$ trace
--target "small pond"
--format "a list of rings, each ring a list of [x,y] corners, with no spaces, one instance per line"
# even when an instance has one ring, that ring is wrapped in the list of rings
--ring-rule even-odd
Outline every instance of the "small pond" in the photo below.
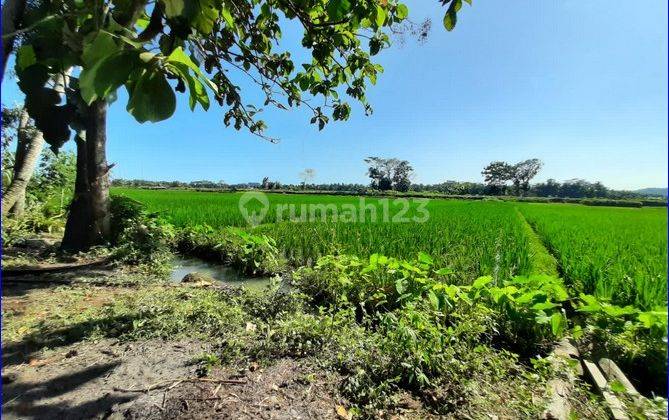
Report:
[[[270,284],[270,277],[248,277],[240,273],[234,268],[218,264],[211,263],[195,258],[188,258],[180,256],[175,256],[172,263],[171,281],[176,282],[180,282],[186,274],[197,272],[210,276],[224,284],[233,286],[260,289]]]

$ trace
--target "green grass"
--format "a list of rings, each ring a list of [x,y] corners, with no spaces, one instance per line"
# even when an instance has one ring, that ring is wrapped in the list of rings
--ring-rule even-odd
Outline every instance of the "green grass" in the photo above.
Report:
[[[403,209],[391,200],[365,197],[364,204],[375,208],[378,219],[374,223],[371,209],[367,210],[365,219],[356,223],[331,220],[295,223],[286,220],[289,212],[285,211],[284,221],[277,222],[276,206],[280,205],[295,204],[295,216],[301,215],[301,205],[316,204],[334,205],[340,210],[360,205],[360,198],[347,196],[268,194],[270,209],[262,224],[253,230],[272,236],[284,254],[295,265],[310,264],[322,255],[336,253],[354,254],[363,257],[376,253],[404,259],[414,259],[420,250],[432,255],[438,265],[453,268],[461,281],[466,282],[482,275],[506,276],[529,273],[531,266],[527,235],[512,204],[500,202],[433,200],[428,203],[429,220],[424,223],[391,223],[382,221],[383,208],[387,205],[390,222]],[[159,211],[177,226],[204,224],[217,228],[229,226],[248,226],[237,207],[241,193],[219,193],[125,189],[115,189],[113,193],[126,195],[146,204],[150,211]],[[409,219],[421,215],[418,201],[409,200],[411,204],[403,216]]]
[[[637,208],[589,207],[567,204],[543,204],[521,203],[518,208],[556,257],[563,275],[576,290],[611,299],[618,304],[633,304],[641,308],[650,309],[657,306],[667,308],[667,213],[665,208]]]
[[[311,264],[321,255],[343,253],[366,257],[374,253],[405,259],[413,259],[420,250],[433,256],[438,265],[455,269],[459,282],[467,282],[481,275],[507,276],[534,273],[555,274],[559,271],[574,289],[613,300],[616,304],[630,304],[647,309],[657,306],[666,307],[667,279],[667,214],[664,208],[633,208],[595,207],[567,204],[515,203],[492,201],[431,200],[426,206],[430,217],[426,223],[391,223],[371,220],[371,209],[363,222],[345,223],[326,216],[325,221],[298,223],[286,221],[289,211],[284,211],[284,221],[277,220],[277,206],[294,204],[297,218],[302,214],[301,205],[318,204],[334,205],[340,211],[348,206],[358,206],[361,198],[348,196],[269,194],[270,208],[261,226],[250,228],[237,207],[242,193],[221,193],[163,190],[114,189],[113,193],[126,195],[146,204],[149,210],[161,212],[170,222],[180,227],[204,224],[217,228],[232,226],[243,227],[272,236],[289,261],[295,265]],[[388,206],[390,220],[402,209],[390,199],[364,197],[365,204],[374,207],[380,219],[384,206]],[[414,200],[404,216],[409,219],[419,214],[418,202]],[[248,205],[257,211],[260,206],[253,202]]]

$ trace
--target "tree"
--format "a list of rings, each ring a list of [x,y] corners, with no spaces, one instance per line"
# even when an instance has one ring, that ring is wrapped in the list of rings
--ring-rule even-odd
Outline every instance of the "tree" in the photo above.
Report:
[[[299,174],[299,176],[302,181],[302,187],[305,188],[307,183],[311,182],[315,178],[316,174],[315,170],[311,168],[308,168]]]
[[[44,140],[42,134],[31,123],[27,110],[23,106],[12,109],[3,108],[3,135],[6,135],[8,129],[14,127],[16,143],[16,151],[13,157],[13,167],[7,188],[3,190],[2,203],[2,216],[4,217],[8,214],[19,216],[23,214],[25,208],[26,190],[34,172],[36,164],[42,151]],[[7,146],[9,142],[3,141]]]
[[[519,162],[514,165],[501,161],[496,161],[492,162],[482,170],[482,174],[486,183],[494,194],[500,194],[504,193],[508,182],[511,181],[514,187],[514,193],[517,195],[525,195],[529,189],[529,182],[536,175],[543,165],[541,161],[537,159],[529,159],[524,161]]]
[[[536,195],[542,197],[555,197],[559,196],[560,187],[560,183],[555,180],[551,178],[544,183],[539,183],[534,185],[533,190]]]
[[[408,161],[395,159],[396,158],[388,159],[377,157],[369,157],[364,160],[369,166],[367,173],[371,180],[371,187],[383,191],[393,189],[400,191],[408,191],[411,184],[410,178],[413,173],[413,169]]]
[[[17,32],[21,26],[23,21],[26,5],[26,0],[5,0],[2,6],[2,10],[3,62],[2,73],[0,73],[0,82],[3,80],[9,56],[13,53]]]
[[[367,113],[372,112],[365,95],[367,84],[374,84],[383,67],[372,62],[372,57],[389,44],[388,29],[406,19],[409,9],[395,0],[381,1],[316,0],[312,1],[276,0],[157,0],[80,1],[63,0],[30,3],[22,23],[23,45],[17,50],[16,69],[20,88],[26,95],[26,107],[54,151],[74,135],[77,148],[77,177],[62,247],[75,250],[106,242],[109,238],[109,166],[106,157],[106,107],[116,99],[116,90],[124,85],[130,95],[126,109],[139,123],[160,121],[171,117],[176,107],[175,92],[189,92],[189,107],[209,109],[212,99],[225,108],[224,123],[271,140],[265,133],[266,124],[258,118],[261,108],[244,103],[239,87],[231,78],[231,69],[247,76],[258,85],[264,96],[264,104],[282,108],[304,105],[312,111],[311,122],[321,129],[331,120],[347,120],[351,107],[344,99],[344,94],[362,103]],[[311,58],[298,67],[288,51],[277,51],[282,28],[289,21],[295,21],[302,29],[302,47],[310,52]],[[66,104],[61,104],[48,82],[54,75],[63,74],[73,67],[82,69],[77,77],[68,78]],[[439,0],[448,8],[443,22],[446,29],[453,30],[463,0]],[[323,100],[321,105],[313,104],[314,98]]]
[[[392,181],[394,189],[401,192],[405,192],[408,191],[411,185],[410,177],[413,173],[413,169],[410,164],[406,161],[399,161],[395,167],[393,172]]]
[[[270,181],[269,177],[265,176],[266,177],[263,177],[261,184],[261,188],[264,189],[270,189]]]
[[[499,195],[505,192],[506,185],[513,177],[514,167],[506,162],[500,161],[494,161],[485,167],[481,173],[484,177],[484,181],[491,189],[493,194]]]
[[[531,179],[535,177],[544,164],[538,159],[527,159],[529,160],[522,161],[514,165],[511,170],[511,176],[516,194],[522,196],[526,194],[529,189],[529,183]]]

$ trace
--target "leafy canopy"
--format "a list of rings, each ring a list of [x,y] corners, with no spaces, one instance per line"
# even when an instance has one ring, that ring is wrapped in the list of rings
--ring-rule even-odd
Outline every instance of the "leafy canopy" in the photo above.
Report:
[[[265,123],[257,118],[260,108],[243,102],[242,93],[236,78],[245,75],[255,82],[264,94],[264,106],[271,105],[281,108],[304,105],[312,110],[311,122],[321,129],[331,120],[346,120],[351,113],[348,97],[361,102],[367,112],[371,111],[365,95],[367,84],[374,84],[383,68],[371,58],[390,44],[389,31],[408,18],[408,7],[395,0],[160,0],[156,1],[128,0],[51,0],[32,3],[27,15],[22,47],[17,52],[16,68],[20,86],[27,96],[26,105],[52,147],[57,148],[70,137],[70,130],[81,126],[79,111],[97,100],[115,101],[117,89],[124,85],[129,95],[127,110],[139,123],[168,119],[176,109],[175,92],[188,92],[190,108],[208,109],[213,101],[225,108],[224,122],[238,129],[245,127],[264,138]],[[302,30],[301,47],[310,52],[311,57],[298,64],[281,42],[282,30],[288,27]],[[81,68],[71,78],[65,104],[49,84],[53,77],[72,68]],[[453,28],[463,0],[438,0],[448,7],[444,24],[449,31]]]

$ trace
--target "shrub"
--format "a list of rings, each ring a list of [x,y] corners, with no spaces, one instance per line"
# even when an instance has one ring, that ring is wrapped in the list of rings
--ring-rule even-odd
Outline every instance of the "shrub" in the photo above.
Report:
[[[113,255],[122,262],[133,265],[141,266],[149,271],[162,276],[166,275],[170,272],[171,251],[176,235],[174,227],[156,215],[147,213],[141,204],[125,197],[114,197],[111,204],[112,236],[113,243],[116,247]]]
[[[240,229],[230,228],[217,231],[206,225],[198,225],[180,230],[176,243],[178,252],[188,255],[192,255],[204,259],[234,266],[247,275],[255,275],[259,276],[277,274],[285,270],[287,261],[279,254],[275,241],[271,237],[264,235],[254,235]]]

